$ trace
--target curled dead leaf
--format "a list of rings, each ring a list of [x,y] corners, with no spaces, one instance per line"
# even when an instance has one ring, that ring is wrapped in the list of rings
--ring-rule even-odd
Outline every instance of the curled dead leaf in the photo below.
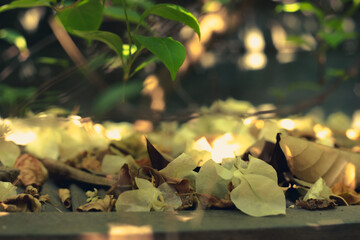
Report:
[[[26,186],[25,191],[26,194],[29,194],[38,199],[39,199],[40,195],[38,189],[31,185],[27,185],[29,186]]]
[[[336,183],[332,188],[332,190],[334,194],[339,196],[345,200],[349,205],[359,205],[360,203],[360,194],[356,192],[356,191],[342,183]]]
[[[322,177],[329,186],[332,186],[336,183],[343,180],[344,178],[348,163],[354,164],[355,169],[356,183],[360,184],[360,154],[338,149],[323,145],[303,139],[286,135],[281,135],[280,146],[286,157],[291,172],[299,178],[305,181],[313,183],[318,179]]]
[[[66,208],[70,208],[71,206],[71,197],[70,190],[66,188],[59,188],[58,190],[58,194],[62,203]]]
[[[39,200],[42,204],[47,203],[51,203],[50,198],[51,197],[47,194],[43,194],[45,195],[40,195],[39,198]]]
[[[85,156],[85,157],[81,159],[80,163],[78,163],[76,167],[78,168],[82,168],[100,172],[101,170],[101,165],[100,161],[95,157],[97,156]]]
[[[124,164],[121,168],[118,174],[118,179],[111,187],[107,192],[107,194],[110,194],[116,196],[116,197],[120,195],[123,191],[128,190],[130,190],[132,187],[133,177],[130,175],[134,175],[135,174],[130,171],[128,164]],[[127,190],[126,188],[127,186]]]
[[[117,199],[114,199],[112,195],[105,195],[104,199],[99,199],[96,201],[85,204],[77,208],[76,210],[80,212],[110,212],[113,208],[115,204],[116,200]]]
[[[19,179],[24,186],[31,185],[41,186],[47,177],[48,173],[46,169],[43,165],[38,159],[33,156],[29,154],[22,154],[16,161],[14,167],[20,169]]]
[[[41,210],[41,202],[36,198],[29,194],[19,194],[19,195],[9,198],[0,203],[0,211],[15,212],[40,212]]]

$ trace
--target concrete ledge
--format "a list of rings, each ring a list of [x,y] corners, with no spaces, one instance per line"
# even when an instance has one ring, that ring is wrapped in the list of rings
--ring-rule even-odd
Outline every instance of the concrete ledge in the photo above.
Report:
[[[258,218],[248,216],[238,211],[231,210],[183,211],[176,213],[153,212],[147,213],[74,213],[70,212],[64,213],[47,212],[43,213],[16,213],[6,214],[0,213],[0,239],[132,239],[249,239],[299,239],[303,240],[314,239],[347,239],[360,237],[360,206],[351,206],[349,207],[339,207],[333,210],[321,211],[310,211],[299,209],[288,209],[286,216],[277,216]]]

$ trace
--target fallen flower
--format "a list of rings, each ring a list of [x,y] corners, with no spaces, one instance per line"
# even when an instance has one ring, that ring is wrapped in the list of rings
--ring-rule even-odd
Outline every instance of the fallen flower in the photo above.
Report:
[[[207,160],[201,168],[196,178],[196,193],[211,195],[217,198],[221,199],[225,197],[228,193],[227,187],[231,180],[233,176],[232,172],[224,167],[218,164],[212,160]]]
[[[135,180],[136,184],[139,189],[135,190],[127,191],[120,194],[117,200],[115,205],[117,211],[136,212],[147,212],[151,210],[160,211],[169,210],[173,210],[179,208],[182,204],[180,197],[176,195],[176,190],[171,187],[165,182],[157,188],[149,181],[141,178],[136,177]]]
[[[232,184],[234,188],[231,192],[230,196],[236,207],[248,215],[258,217],[262,216],[286,214],[286,207],[285,196],[281,188],[277,184],[277,175],[275,169],[263,161],[249,155],[249,164],[240,159],[235,162],[235,164],[238,169],[233,173]]]
[[[190,185],[195,188],[195,181],[197,173],[192,170],[196,168],[196,164],[195,162],[188,154],[184,153],[183,153],[173,160],[164,168],[159,171],[161,173],[171,177],[182,179],[187,179],[190,181]]]
[[[329,200],[330,196],[331,195],[333,194],[332,190],[326,185],[325,181],[321,178],[319,178],[310,188],[305,195],[303,200],[314,199],[318,199]]]

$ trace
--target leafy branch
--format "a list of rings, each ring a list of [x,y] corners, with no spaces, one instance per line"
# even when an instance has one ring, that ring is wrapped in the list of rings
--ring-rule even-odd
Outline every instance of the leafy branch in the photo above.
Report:
[[[129,8],[126,0],[121,0],[121,6],[116,6],[117,1],[113,1],[111,6],[105,6],[105,1],[93,0],[77,0],[70,5],[64,6],[64,1],[57,2],[56,0],[16,0],[8,4],[0,6],[0,12],[18,8],[29,8],[42,6],[51,8],[55,10],[55,18],[69,33],[79,37],[84,38],[90,41],[94,40],[103,42],[116,53],[121,62],[121,66],[123,70],[123,82],[127,82],[132,77],[140,70],[148,64],[156,60],[162,61],[169,71],[173,80],[174,80],[180,67],[185,59],[186,51],[184,46],[170,37],[164,38],[153,36],[146,36],[137,34],[140,27],[148,28],[144,22],[149,15],[154,15],[184,24],[191,28],[200,36],[199,24],[196,18],[189,12],[180,6],[172,4],[156,4],[146,8],[144,12],[140,15]],[[124,44],[120,36],[111,32],[99,30],[101,25],[103,16],[110,12],[107,16],[125,21],[128,38],[128,44]],[[158,58],[150,58],[152,61],[145,61],[133,70],[134,63],[144,49],[148,50]],[[130,22],[135,22],[137,25],[133,32],[130,27]],[[126,46],[128,46],[128,52],[124,52]]]

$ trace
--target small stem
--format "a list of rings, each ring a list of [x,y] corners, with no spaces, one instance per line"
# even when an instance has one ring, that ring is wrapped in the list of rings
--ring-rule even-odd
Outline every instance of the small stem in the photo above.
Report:
[[[130,66],[134,63],[135,59],[139,56],[140,52],[144,49],[144,46],[140,46],[142,47],[135,53],[133,57],[129,63]]]
[[[320,85],[324,85],[326,82],[325,71],[326,57],[327,45],[323,42],[321,42],[317,53],[316,54],[316,58],[318,71],[317,76],[318,74],[318,84]]]
[[[126,6],[126,0],[122,0],[123,7],[124,11],[126,24],[127,28],[127,30],[129,41],[129,54],[128,63],[131,62],[131,53],[132,39],[131,35],[130,26],[127,13]],[[128,68],[129,70],[130,72],[130,67]]]
[[[60,12],[64,10],[69,8],[73,8],[77,6],[76,5],[80,3],[82,0],[77,0],[77,1],[70,5],[65,7],[57,7],[54,9],[58,12]],[[60,5],[63,5],[63,1],[62,1]]]

